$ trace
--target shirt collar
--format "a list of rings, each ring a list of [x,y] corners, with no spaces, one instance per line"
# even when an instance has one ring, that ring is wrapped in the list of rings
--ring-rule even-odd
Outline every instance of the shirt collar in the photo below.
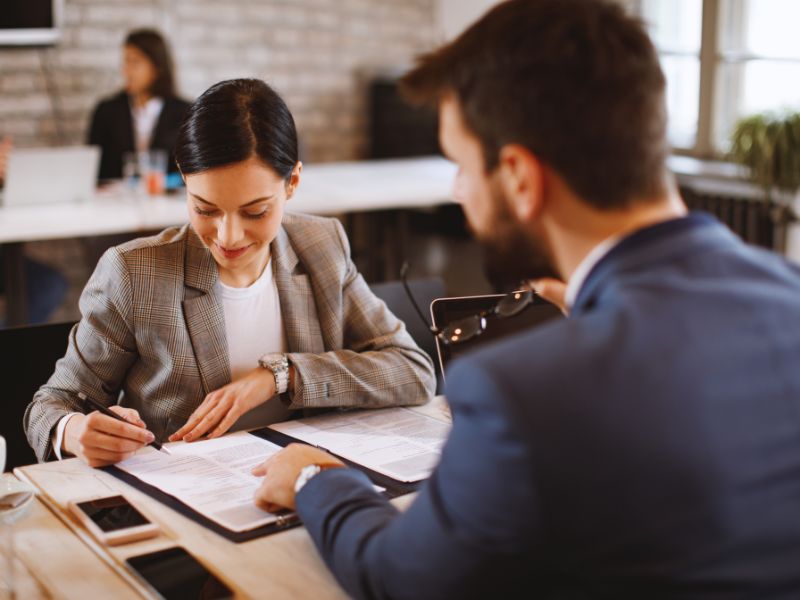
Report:
[[[615,235],[604,240],[595,246],[583,259],[574,271],[567,284],[565,295],[565,303],[567,308],[571,309],[585,280],[595,265],[615,247],[621,240],[623,236]]]

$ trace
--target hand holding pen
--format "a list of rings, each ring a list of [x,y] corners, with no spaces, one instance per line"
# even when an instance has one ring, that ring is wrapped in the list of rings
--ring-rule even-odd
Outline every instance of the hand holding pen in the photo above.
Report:
[[[154,434],[146,430],[146,426],[135,410],[117,406],[107,407],[82,393],[78,395],[86,406],[87,414],[75,414],[70,416],[65,429],[62,449],[77,456],[91,466],[103,466],[119,462],[131,456],[143,446],[155,442]]]

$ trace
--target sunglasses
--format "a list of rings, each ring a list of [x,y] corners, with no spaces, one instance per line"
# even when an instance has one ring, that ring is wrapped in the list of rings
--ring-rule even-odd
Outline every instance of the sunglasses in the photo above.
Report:
[[[487,321],[488,317],[505,318],[516,316],[534,302],[534,292],[530,290],[521,290],[512,292],[500,298],[494,306],[475,315],[459,319],[441,329],[429,324],[413,296],[407,282],[409,266],[408,262],[403,263],[400,274],[401,281],[405,291],[415,310],[430,332],[444,344],[452,345],[461,343],[473,339],[483,333],[487,327]]]

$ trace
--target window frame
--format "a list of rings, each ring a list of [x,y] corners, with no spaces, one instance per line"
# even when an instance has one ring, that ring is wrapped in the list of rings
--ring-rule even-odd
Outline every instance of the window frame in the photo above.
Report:
[[[728,65],[744,65],[752,61],[788,62],[800,63],[800,59],[775,57],[745,52],[721,51],[719,45],[722,0],[702,0],[701,34],[699,58],[700,66],[700,79],[698,103],[698,120],[694,146],[689,147],[674,146],[672,150],[675,155],[686,155],[704,159],[716,159],[723,158],[723,151],[714,144],[717,137],[715,129],[719,124],[715,117],[718,113],[717,95],[720,91],[719,73],[722,67]],[[734,37],[742,39],[746,36],[745,18],[740,9],[731,21],[733,25],[732,32]],[[643,0],[634,0],[633,9],[637,15],[643,16]],[[734,104],[733,112],[738,112],[742,96],[734,95],[731,100]],[[682,54],[656,48],[660,56],[669,56]]]

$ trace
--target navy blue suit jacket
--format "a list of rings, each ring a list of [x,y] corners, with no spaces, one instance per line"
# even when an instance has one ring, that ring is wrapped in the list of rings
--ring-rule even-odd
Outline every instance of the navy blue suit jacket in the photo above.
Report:
[[[623,240],[594,267],[579,293],[570,318],[545,325],[467,356],[448,372],[447,395],[455,420],[439,466],[403,515],[373,492],[363,475],[350,469],[328,470],[313,478],[297,496],[298,510],[327,564],[347,591],[357,598],[742,598],[800,598],[800,271],[775,255],[746,246],[712,217],[695,215],[644,229]]]

